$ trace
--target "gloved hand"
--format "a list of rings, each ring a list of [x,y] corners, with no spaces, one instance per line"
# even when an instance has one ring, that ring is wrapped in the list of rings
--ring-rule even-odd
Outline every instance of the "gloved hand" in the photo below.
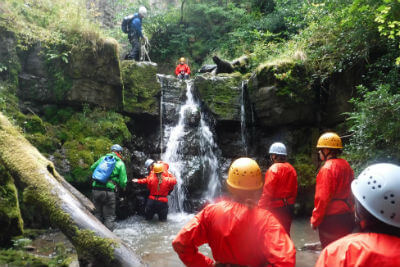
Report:
[[[180,73],[183,75],[186,73],[182,70]]]

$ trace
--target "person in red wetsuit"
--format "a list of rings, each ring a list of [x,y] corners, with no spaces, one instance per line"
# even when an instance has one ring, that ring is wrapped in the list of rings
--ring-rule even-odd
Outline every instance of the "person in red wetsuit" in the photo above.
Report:
[[[274,216],[268,211],[257,207],[257,202],[263,185],[261,171],[257,163],[249,158],[239,158],[231,164],[228,175],[227,186],[231,197],[208,205],[183,227],[173,241],[172,246],[186,266],[193,267],[230,266],[242,266],[257,267],[255,266],[295,267],[295,249],[293,243],[282,226]],[[214,260],[198,252],[198,247],[206,243],[210,246]]]
[[[354,202],[351,195],[350,189],[350,185],[354,177],[353,171],[347,161],[343,159],[337,158],[343,148],[341,138],[335,133],[330,132],[322,134],[319,139],[317,145],[319,156],[324,163],[318,173],[316,180],[316,189],[314,201],[314,207],[310,222],[313,229],[318,228],[320,241],[323,248],[332,242],[352,232],[354,225]]]
[[[145,178],[141,179],[133,179],[133,183],[146,184],[149,190],[150,190],[150,194],[147,200],[145,211],[145,216],[146,220],[152,220],[152,219],[156,213],[160,221],[166,221],[168,212],[168,200],[167,196],[171,193],[174,188],[176,184],[176,178],[171,174],[164,170],[164,167],[162,163],[155,163],[152,170],[149,175]]]
[[[185,62],[185,58],[183,57],[181,57],[177,66],[175,70],[175,75],[176,73],[177,78],[182,79],[189,79],[189,76],[191,72],[189,67]]]
[[[400,266],[400,213],[399,205],[400,201],[400,167],[394,164],[380,163],[368,167],[352,182],[351,187],[354,196],[356,200],[356,220],[360,229],[360,233],[351,234],[340,239],[327,246],[321,253],[315,267],[365,267],[369,266],[390,267],[396,267]]]
[[[284,228],[289,236],[290,234],[290,229],[292,221],[295,199],[296,201],[298,183],[297,182],[297,174],[291,163],[286,162],[287,152],[286,147],[283,143],[277,142],[271,145],[269,149],[270,160],[273,163],[267,171],[265,175],[265,181],[262,195],[258,203],[259,207],[270,211],[277,218]]]

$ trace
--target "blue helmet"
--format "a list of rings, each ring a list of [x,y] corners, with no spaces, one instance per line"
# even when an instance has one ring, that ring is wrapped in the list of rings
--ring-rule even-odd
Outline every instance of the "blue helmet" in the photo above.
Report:
[[[115,144],[111,146],[111,151],[114,152],[112,151],[121,152],[123,151],[123,149],[119,144]]]

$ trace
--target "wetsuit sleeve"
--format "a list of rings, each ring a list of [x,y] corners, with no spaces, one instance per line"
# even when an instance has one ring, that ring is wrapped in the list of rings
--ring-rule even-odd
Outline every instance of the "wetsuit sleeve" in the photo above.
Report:
[[[318,227],[321,223],[325,215],[327,207],[333,196],[331,185],[331,179],[333,179],[331,174],[331,170],[323,167],[320,171],[317,176],[316,183],[316,189],[314,203],[314,207],[310,223],[315,227]]]
[[[149,175],[148,177],[140,179],[137,180],[137,183],[140,184],[147,184],[148,182]]]
[[[205,219],[205,209],[199,213],[187,224],[183,227],[174,240],[172,244],[173,247],[184,264],[189,267],[209,267],[213,266],[213,260],[202,254],[198,250],[199,246],[208,242],[207,240],[206,231],[204,227]]]
[[[188,65],[186,65],[186,73],[189,74],[191,73],[191,71]]]
[[[262,242],[264,254],[268,262],[267,267],[295,267],[296,257],[296,251],[294,245],[292,241],[284,229],[280,224],[274,216],[270,216],[267,223],[267,227],[264,227],[263,233],[263,242]]]
[[[122,162],[120,163],[122,163],[120,168],[119,177],[119,184],[121,188],[125,188],[127,183],[127,176],[125,164]]]
[[[177,76],[178,76],[180,72],[180,70],[179,65],[178,65],[175,70],[176,77]]]

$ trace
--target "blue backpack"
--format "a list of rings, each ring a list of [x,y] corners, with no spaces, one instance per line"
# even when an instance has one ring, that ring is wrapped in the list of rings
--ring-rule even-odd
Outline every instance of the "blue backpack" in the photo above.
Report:
[[[115,167],[116,163],[116,159],[112,156],[106,156],[96,168],[93,173],[92,178],[94,180],[101,183],[107,183],[107,182],[113,171]]]

